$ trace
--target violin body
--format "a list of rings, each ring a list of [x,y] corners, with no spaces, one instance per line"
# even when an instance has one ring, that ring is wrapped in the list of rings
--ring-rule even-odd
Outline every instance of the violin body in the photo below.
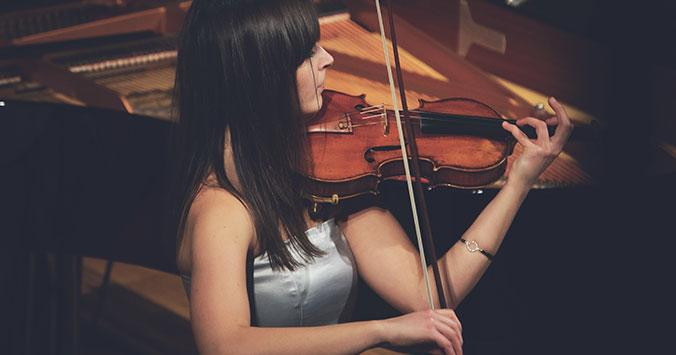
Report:
[[[405,175],[394,112],[381,106],[370,106],[365,99],[365,95],[353,96],[326,89],[322,94],[324,103],[322,109],[307,125],[307,136],[311,161],[305,174],[307,178],[306,197],[316,204],[329,203],[336,205],[346,200],[365,195],[377,195],[379,182],[386,180],[402,180]],[[478,188],[494,182],[503,175],[514,144],[506,134],[495,134],[496,130],[487,130],[485,134],[455,124],[453,116],[444,116],[442,124],[438,118],[427,121],[420,118],[423,113],[440,113],[458,115],[463,118],[472,117],[495,118],[499,130],[500,115],[490,107],[477,101],[466,99],[445,99],[433,102],[420,101],[419,107],[411,112],[417,119],[408,118],[414,131],[418,148],[421,180],[429,189],[441,186],[464,188]]]

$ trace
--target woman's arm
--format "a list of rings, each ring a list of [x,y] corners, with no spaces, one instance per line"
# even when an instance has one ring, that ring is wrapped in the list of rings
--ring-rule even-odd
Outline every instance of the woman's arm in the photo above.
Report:
[[[517,120],[517,126],[531,125],[536,129],[538,138],[531,140],[515,125],[503,123],[503,128],[511,133],[524,148],[521,155],[512,165],[507,182],[492,201],[487,206],[463,235],[464,240],[473,240],[483,249],[494,254],[498,251],[505,235],[528,192],[540,175],[560,153],[572,131],[573,126],[563,106],[551,97],[548,101],[556,114],[545,121],[530,117]],[[453,283],[454,298],[458,303],[472,290],[489,265],[489,259],[478,252],[470,253],[463,243],[456,243],[439,261],[440,266],[449,276]],[[548,125],[557,125],[556,133],[550,138],[547,128]],[[450,294],[448,279],[442,279],[445,294]]]
[[[429,344],[445,349],[447,353],[461,353],[461,330],[453,311],[422,312],[382,321],[358,322],[316,327],[263,328],[250,326],[250,316],[246,285],[246,256],[253,239],[253,228],[248,213],[238,200],[224,191],[212,192],[199,195],[191,209],[186,228],[186,235],[190,244],[192,286],[191,291],[191,320],[194,334],[200,353],[207,354],[247,353],[304,354],[333,353],[337,354],[357,353],[380,344],[390,344],[398,346]]]
[[[356,260],[360,275],[378,294],[394,307],[404,313],[421,310],[428,308],[423,277],[417,249],[411,244],[406,234],[397,221],[388,211],[378,208],[371,208],[350,216],[347,221],[341,224],[341,228],[349,243]],[[510,185],[503,188],[482,212],[463,236],[467,240],[475,240],[484,249],[493,253],[497,251],[508,228],[526,194],[524,190]],[[488,267],[489,261],[485,256],[478,253],[469,253],[461,243],[457,243],[437,261],[439,266],[445,293],[449,296],[448,279],[452,280],[453,298],[458,304],[470,292]],[[427,269],[429,275],[435,306],[439,306],[432,268]],[[455,308],[454,304],[448,307]]]
[[[403,313],[428,308],[424,288],[424,280],[417,251],[409,241],[405,233],[394,217],[387,211],[375,207],[352,215],[341,226],[355,255],[359,272],[368,284],[387,301]],[[462,237],[466,240],[474,240],[482,248],[493,254],[497,252],[520,206],[536,179],[560,152],[572,129],[572,125],[561,104],[550,98],[550,104],[558,115],[544,122],[531,117],[516,121],[518,125],[533,125],[538,133],[538,140],[530,140],[516,126],[505,124],[504,128],[512,133],[525,150],[511,168],[507,182],[495,197],[484,209]],[[445,295],[449,295],[449,285],[452,281],[453,298],[458,304],[472,289],[489,266],[489,260],[481,253],[470,253],[462,243],[457,243],[438,260]],[[551,139],[547,132],[546,123],[559,126]],[[439,305],[435,284],[431,282],[435,305]],[[433,281],[432,267],[426,270]]]
[[[499,250],[501,243],[529,189],[523,186],[508,182],[484,209],[474,222],[462,236],[466,241],[474,240],[483,249],[494,255]],[[474,287],[491,263],[485,255],[477,252],[470,253],[464,243],[456,243],[438,261],[445,295],[449,296],[451,291],[448,287],[450,279],[452,280],[453,300],[459,304]],[[458,305],[448,304],[452,309]],[[448,279],[442,276],[448,274]],[[428,268],[431,276],[432,269]],[[436,292],[436,286],[432,289]]]

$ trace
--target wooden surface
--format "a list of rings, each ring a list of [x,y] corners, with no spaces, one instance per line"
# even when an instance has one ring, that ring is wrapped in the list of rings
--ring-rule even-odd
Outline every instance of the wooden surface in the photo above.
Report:
[[[420,0],[416,1],[394,0],[394,9],[400,20],[418,29],[439,45],[455,53],[483,70],[528,87],[557,96],[564,101],[571,102],[592,112],[601,113],[606,70],[604,64],[608,58],[599,46],[587,39],[575,36],[501,6],[484,1],[468,0]],[[354,20],[373,31],[377,26],[374,19],[374,5],[372,0],[350,0],[346,3]]]

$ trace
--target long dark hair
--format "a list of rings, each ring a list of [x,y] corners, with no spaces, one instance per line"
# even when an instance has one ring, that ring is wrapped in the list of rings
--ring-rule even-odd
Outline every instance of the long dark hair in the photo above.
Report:
[[[236,196],[247,208],[252,219],[259,244],[267,253],[273,267],[292,269],[322,254],[308,239],[305,233],[304,203],[300,194],[303,180],[299,173],[307,164],[304,146],[304,130],[296,80],[296,69],[312,54],[312,50],[319,37],[319,27],[315,6],[308,0],[194,0],[187,14],[179,39],[175,91],[175,97],[178,119],[174,136],[175,162],[174,186],[176,195],[172,199],[177,245],[180,246],[189,209],[201,186],[210,173],[214,173],[218,185]],[[224,164],[224,148],[226,128],[230,130],[232,150],[238,176],[243,191],[238,192],[226,176]],[[288,237],[290,246],[300,252],[301,261],[293,257],[282,238],[281,229]]]

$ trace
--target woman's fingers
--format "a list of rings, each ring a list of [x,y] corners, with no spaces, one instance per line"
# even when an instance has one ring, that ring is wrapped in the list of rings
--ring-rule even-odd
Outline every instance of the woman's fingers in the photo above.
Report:
[[[431,350],[430,346],[447,354],[462,355],[462,329],[459,321],[453,310],[445,309],[440,309],[436,310],[429,310],[414,312],[398,317],[385,320],[386,326],[382,328],[388,331],[383,334],[386,341],[395,347],[408,347]]]
[[[516,122],[518,126],[522,126],[527,125],[532,126],[536,130],[537,138],[536,140],[538,145],[543,146],[547,145],[550,141],[549,137],[549,133],[547,128],[547,124],[543,121],[539,119],[531,117],[528,117],[517,120]]]
[[[551,116],[544,120],[547,125],[550,126],[557,126],[559,122],[559,120],[557,116]]]
[[[532,117],[527,117],[516,121],[516,126],[503,122],[502,127],[511,133],[524,148],[523,152],[518,159],[513,162],[509,177],[509,181],[519,181],[530,187],[537,179],[537,178],[560,153],[569,137],[573,128],[572,123],[567,114],[564,107],[553,98],[549,98],[549,104],[556,113],[556,117],[550,117],[544,120]],[[535,129],[537,136],[536,140],[529,140],[527,136],[522,132],[518,126],[522,126],[529,125]],[[549,136],[548,125],[556,126],[553,136]]]
[[[556,114],[556,116],[560,117],[564,124],[565,123],[570,123],[570,120],[565,109],[554,97],[550,97],[548,101],[550,105]]]
[[[439,322],[432,320],[431,322],[433,323],[432,328],[428,332],[427,336],[431,336],[431,339],[428,338],[428,342],[433,341],[438,348],[443,350],[447,354],[452,354],[456,355],[453,344],[453,341],[447,337],[441,329],[439,329]]]
[[[555,112],[558,120],[558,125],[555,133],[551,140],[557,145],[561,145],[561,148],[565,144],[573,129],[573,124],[568,116],[564,106],[559,103],[554,97],[549,97],[549,103],[552,108]]]
[[[437,331],[434,337],[436,343],[439,348],[443,350],[445,354],[456,355],[460,355],[455,350],[455,346],[453,345],[453,341],[449,340],[441,331]]]
[[[453,328],[457,330],[460,335],[462,334],[462,326],[454,310],[450,309],[438,309],[434,311],[440,316],[440,319]]]
[[[462,339],[459,331],[457,327],[453,327],[447,323],[441,320],[437,319],[435,324],[436,328],[443,336],[446,339],[450,342],[451,347],[455,354],[462,355]]]
[[[525,147],[533,144],[523,131],[520,130],[516,125],[508,123],[509,122],[503,122],[502,125],[503,129],[504,129],[511,133],[518,142]]]
[[[437,329],[451,342],[454,352],[459,355],[463,354],[462,348],[463,342],[461,325],[454,311],[449,309],[440,309],[434,311],[434,318],[437,322]]]

